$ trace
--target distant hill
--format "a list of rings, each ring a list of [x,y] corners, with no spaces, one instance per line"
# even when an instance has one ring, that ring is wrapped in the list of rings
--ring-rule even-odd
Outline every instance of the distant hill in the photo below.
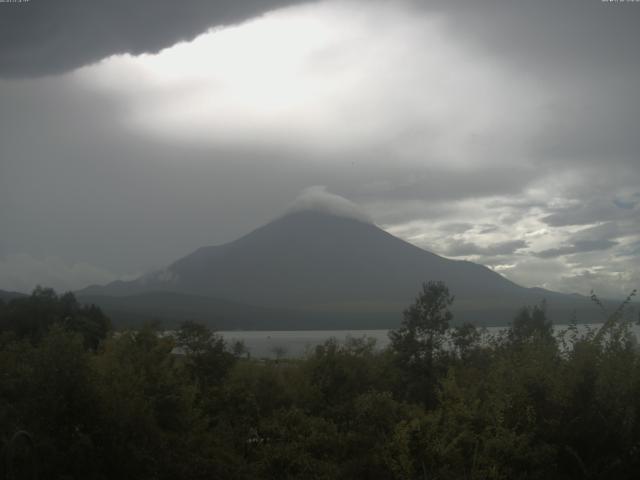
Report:
[[[79,299],[85,304],[97,304],[111,318],[118,327],[137,327],[146,322],[159,322],[165,328],[175,328],[183,320],[193,320],[202,322],[217,330],[256,330],[339,329],[347,323],[353,328],[387,328],[389,323],[387,314],[372,315],[368,313],[364,314],[354,314],[346,312],[314,312],[250,306],[215,298],[170,292],[157,291],[125,296],[80,295]]]
[[[447,259],[426,251],[393,236],[371,223],[315,211],[303,211],[286,215],[230,243],[202,248],[161,270],[129,282],[116,282],[100,287],[95,285],[77,293],[82,301],[94,302],[107,310],[134,312],[143,300],[162,304],[166,317],[238,318],[254,314],[266,320],[252,322],[265,328],[277,328],[275,318],[293,318],[293,328],[323,327],[336,328],[336,322],[345,328],[383,326],[396,326],[401,318],[401,311],[412,302],[423,281],[443,280],[456,297],[454,312],[458,319],[493,325],[511,321],[518,307],[547,301],[550,314],[556,322],[567,322],[575,310],[581,322],[600,320],[597,311],[585,297],[561,294],[537,288],[530,289],[519,286],[484,266],[470,262]]]
[[[27,295],[22,293],[9,291],[0,290],[0,300],[2,300],[6,302],[13,299],[18,298],[26,297]]]

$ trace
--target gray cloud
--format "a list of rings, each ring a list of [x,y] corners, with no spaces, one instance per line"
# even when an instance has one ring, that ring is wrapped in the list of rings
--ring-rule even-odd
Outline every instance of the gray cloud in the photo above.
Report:
[[[450,245],[444,253],[449,256],[472,256],[476,255],[481,256],[490,256],[509,255],[514,253],[519,250],[527,247],[528,243],[523,240],[515,240],[496,243],[485,246],[480,246],[474,243],[470,242],[455,240],[451,240],[449,243]]]
[[[240,22],[274,9],[302,2],[298,0],[125,0],[31,0],[25,3],[0,3],[0,76],[12,77],[21,76],[35,76],[59,73],[85,65],[115,54],[127,53],[136,54],[155,52],[181,41],[189,40],[212,27]]]
[[[490,224],[481,224],[483,225],[479,225],[480,229],[478,233],[481,234],[486,234],[493,233],[499,230],[499,226]]]
[[[536,252],[535,255],[541,258],[551,258],[579,253],[596,251],[609,249],[618,244],[615,241],[602,239],[604,240],[579,240],[569,245]]]
[[[541,258],[552,258],[567,255],[572,255],[582,253],[607,250],[619,244],[615,239],[621,236],[623,232],[619,225],[613,222],[607,222],[602,224],[587,228],[579,231],[571,235],[568,240],[568,244],[558,247],[536,252],[535,255]]]
[[[532,2],[512,2],[497,0],[474,1],[454,0],[416,3],[420,8],[443,15],[450,29],[457,34],[457,38],[480,56],[497,57],[547,89],[556,91],[559,96],[540,101],[540,110],[553,117],[553,121],[539,124],[528,147],[535,156],[538,167],[555,170],[572,164],[583,166],[624,165],[628,168],[634,168],[640,146],[637,123],[637,113],[640,107],[640,98],[637,94],[637,86],[640,82],[640,64],[637,60],[637,46],[640,41],[640,9],[632,2],[610,2],[598,0],[543,0]]]
[[[622,257],[629,257],[633,259],[637,259],[640,255],[640,241],[636,241],[623,248],[617,252],[617,256]]]
[[[28,254],[11,254],[0,258],[0,285],[22,292],[30,292],[38,285],[53,287],[60,291],[70,291],[85,287],[90,284],[101,284],[120,279],[134,278],[132,275],[121,277],[106,270],[84,262],[74,263],[69,263],[59,257],[46,257],[42,258],[34,257]]]
[[[556,68],[561,73],[573,76],[577,69],[580,74],[584,68],[592,71],[603,66],[614,70],[637,71],[635,43],[638,39],[637,22],[640,15],[634,2],[603,2],[599,0],[539,0],[535,2],[512,2],[501,0],[487,0],[471,2],[464,0],[437,0],[429,2],[414,2],[418,7],[444,14],[451,27],[460,33],[473,47],[489,53],[502,55],[518,66],[534,73],[538,67]]]
[[[454,234],[459,233],[463,233],[467,231],[473,229],[474,225],[470,223],[460,222],[455,223],[448,223],[441,225],[439,229],[444,233],[450,233]]]
[[[620,298],[624,298],[640,285],[640,276],[637,272],[629,272],[625,273],[621,272],[597,271],[584,270],[580,272],[572,275],[565,275],[560,278],[560,281],[566,291],[581,292],[588,292],[592,290],[600,297]]]
[[[624,207],[620,207],[614,198],[597,198],[587,198],[573,206],[564,208],[557,209],[542,219],[548,225],[557,227],[562,226],[579,225],[583,225],[616,219],[628,218],[638,214],[632,211],[635,204],[628,204]]]
[[[620,198],[614,198],[613,203],[618,207],[627,210],[631,210],[635,208],[638,204],[639,202],[636,198],[640,197],[639,193],[633,195],[634,199],[633,200],[629,200]]]
[[[619,223],[610,221],[595,226],[580,230],[570,237],[576,242],[585,241],[597,241],[617,238],[623,234],[623,230]]]
[[[322,212],[347,218],[351,218],[366,223],[373,223],[373,219],[359,206],[343,197],[334,194],[327,191],[326,187],[322,186],[313,186],[304,189],[293,202],[291,206],[287,209],[287,213],[310,210]]]
[[[91,265],[111,277],[156,269],[199,247],[229,241],[282,213],[301,190],[318,184],[361,205],[368,215],[397,235],[436,252],[479,259],[524,285],[588,292],[591,281],[612,291],[629,287],[639,276],[640,213],[637,114],[639,110],[638,5],[606,5],[598,0],[515,2],[476,1],[392,2],[325,2],[291,11],[282,25],[310,18],[329,24],[326,44],[315,45],[299,66],[283,76],[294,92],[255,74],[273,110],[255,111],[252,89],[219,93],[220,71],[212,78],[184,79],[170,61],[165,65],[169,80],[147,69],[125,70],[141,60],[127,56],[74,72],[67,71],[119,52],[155,52],[218,25],[236,23],[277,7],[301,2],[287,1],[212,2],[35,0],[22,5],[0,4],[0,81],[0,263],[11,265],[13,282],[38,283],[36,276],[72,285],[90,277],[78,274],[68,265]],[[187,105],[208,115],[199,138],[180,138],[168,128],[159,134],[141,129],[138,117],[178,119],[168,126],[195,126],[163,105]],[[250,58],[232,56],[231,66],[257,61],[266,75],[276,69],[281,52],[274,48],[260,59],[251,58],[252,40],[245,37]],[[14,260],[21,251],[33,259],[64,258],[64,264],[55,275]],[[236,82],[255,88],[251,78],[237,77]],[[204,64],[206,52],[197,52],[194,64]],[[300,108],[283,114],[283,102]],[[198,95],[217,100],[203,106]],[[11,288],[7,274],[0,287]],[[313,95],[296,97],[298,88]],[[348,35],[337,35],[346,23]]]

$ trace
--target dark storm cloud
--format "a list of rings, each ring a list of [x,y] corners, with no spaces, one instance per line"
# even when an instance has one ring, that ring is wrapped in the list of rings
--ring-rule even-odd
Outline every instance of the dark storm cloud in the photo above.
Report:
[[[487,256],[509,255],[515,253],[516,251],[528,247],[528,242],[521,240],[516,240],[496,243],[486,246],[480,246],[474,243],[470,242],[456,240],[452,240],[449,247],[444,253],[445,255],[452,256],[470,256],[474,255]]]
[[[191,39],[212,27],[240,22],[274,9],[302,2],[298,0],[60,0],[31,0],[24,3],[0,2],[0,77],[37,76],[59,73],[85,65],[115,54],[125,53],[138,54],[157,51],[181,41]]]

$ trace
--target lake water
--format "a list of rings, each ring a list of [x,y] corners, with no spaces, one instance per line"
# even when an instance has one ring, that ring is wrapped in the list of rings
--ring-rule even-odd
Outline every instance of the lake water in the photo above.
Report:
[[[390,342],[388,335],[390,330],[382,330],[331,330],[309,331],[221,331],[217,332],[228,342],[242,341],[252,357],[261,358],[267,358],[286,357],[290,358],[301,357],[308,351],[323,343],[330,338],[334,338],[342,344],[348,337],[357,338],[372,338],[376,340],[376,347],[380,349],[385,348]],[[488,327],[485,332],[490,335],[506,329],[506,327]],[[584,332],[588,327],[597,328],[602,324],[593,324],[591,325],[580,325],[579,329]],[[636,336],[640,339],[640,327],[634,324],[632,329]],[[555,325],[553,330],[558,331],[566,329],[568,325]]]
[[[367,337],[376,339],[376,347],[383,348],[389,344],[388,330],[323,330],[321,331],[221,331],[217,332],[228,342],[242,341],[252,357],[265,358],[274,358],[278,356],[289,357],[301,357],[309,350],[331,338],[335,339],[342,343],[349,337],[358,338]]]

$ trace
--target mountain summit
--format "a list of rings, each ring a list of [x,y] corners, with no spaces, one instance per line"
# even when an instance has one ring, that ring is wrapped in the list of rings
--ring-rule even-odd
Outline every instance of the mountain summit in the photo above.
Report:
[[[539,289],[528,289],[515,284],[484,266],[466,261],[450,260],[421,249],[389,234],[373,224],[356,218],[308,209],[293,211],[230,243],[201,248],[163,269],[130,282],[115,282],[104,287],[91,287],[80,292],[81,296],[104,296],[117,297],[162,292],[220,299],[238,304],[297,312],[302,325],[307,315],[341,318],[371,318],[374,325],[397,323],[403,308],[410,304],[424,280],[443,280],[456,297],[456,311],[463,319],[493,323],[504,322],[511,318],[518,306],[540,302],[544,296],[552,307],[566,306],[569,297]]]

